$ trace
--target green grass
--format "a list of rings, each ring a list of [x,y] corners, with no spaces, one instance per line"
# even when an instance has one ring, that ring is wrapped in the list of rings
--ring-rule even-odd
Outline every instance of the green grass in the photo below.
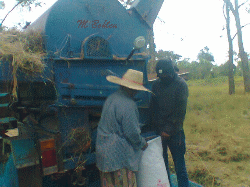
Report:
[[[228,95],[228,84],[227,77],[219,77],[219,78],[203,80],[192,80],[188,81],[189,89],[189,98],[186,117],[184,124],[185,134],[186,132],[187,150],[186,157],[187,167],[190,179],[206,186],[228,186],[232,187],[241,186],[250,186],[250,116],[250,94],[244,94],[243,82],[242,77],[235,77],[236,95]]]

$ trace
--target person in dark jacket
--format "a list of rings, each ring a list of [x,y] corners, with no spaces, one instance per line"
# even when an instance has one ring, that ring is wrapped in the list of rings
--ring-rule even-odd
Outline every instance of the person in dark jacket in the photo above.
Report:
[[[185,136],[183,128],[183,124],[185,117],[187,104],[188,94],[188,87],[185,81],[180,77],[176,73],[173,65],[171,60],[159,60],[156,66],[156,71],[159,78],[153,85],[152,90],[154,94],[151,98],[150,104],[151,118],[151,124],[156,131],[162,138],[163,151],[163,155],[168,174],[170,180],[170,175],[168,163],[168,156],[167,149],[169,148],[173,158],[176,173],[179,187],[189,187],[188,177],[186,169],[185,160],[184,155],[186,151]]]

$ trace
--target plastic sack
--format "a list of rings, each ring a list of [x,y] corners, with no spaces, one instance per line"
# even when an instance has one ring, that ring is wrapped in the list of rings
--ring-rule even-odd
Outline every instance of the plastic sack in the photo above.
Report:
[[[170,186],[168,177],[163,157],[163,151],[162,146],[161,137],[158,137],[149,141],[148,140],[148,145],[147,149],[143,152],[141,161],[139,165],[139,170],[137,173],[137,186],[140,187],[168,187]]]

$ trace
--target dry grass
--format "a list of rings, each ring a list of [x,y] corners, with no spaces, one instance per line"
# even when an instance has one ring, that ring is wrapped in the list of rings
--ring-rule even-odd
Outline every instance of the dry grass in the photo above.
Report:
[[[186,133],[187,149],[186,157],[187,163],[187,167],[190,179],[206,186],[228,186],[232,187],[241,186],[250,186],[250,130],[250,94],[243,94],[242,78],[238,77],[236,80],[236,94],[230,96],[228,93],[227,78],[221,78],[199,81],[188,81],[190,93],[187,112],[184,127]]]
[[[66,147],[71,150],[74,154],[73,159],[76,157],[78,157],[77,166],[75,170],[77,171],[82,169],[83,171],[86,160],[84,156],[84,155],[90,147],[91,145],[91,138],[89,132],[86,128],[80,127],[79,128],[73,129],[70,131],[67,137],[65,143],[64,141],[62,149],[58,151],[60,152],[63,148],[64,147]]]
[[[16,96],[17,78],[17,72],[20,71],[27,75],[32,77],[40,75],[44,71],[45,65],[42,60],[45,55],[45,52],[43,46],[43,41],[41,33],[33,31],[27,32],[21,32],[14,29],[9,30],[0,32],[0,66],[2,62],[11,63],[12,67],[13,81],[13,95]]]
[[[42,58],[45,54],[45,52],[43,48],[42,37],[40,33],[32,31],[25,33],[27,32],[21,32],[17,30],[14,29],[6,31],[2,31],[0,34],[0,60],[3,61],[8,61],[12,62],[13,70],[20,70],[27,74],[31,75],[35,75],[36,73],[40,73],[42,72],[44,68],[44,64],[42,60]]]

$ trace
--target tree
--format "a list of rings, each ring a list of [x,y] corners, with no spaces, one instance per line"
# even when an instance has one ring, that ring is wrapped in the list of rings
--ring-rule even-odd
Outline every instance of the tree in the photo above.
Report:
[[[239,54],[242,64],[243,74],[244,86],[245,92],[250,92],[250,74],[248,62],[248,57],[246,51],[245,53],[242,37],[242,28],[240,20],[239,11],[239,9],[244,3],[239,6],[238,4],[238,0],[235,0],[235,4],[234,7],[230,0],[224,0],[224,1],[229,7],[231,12],[233,13],[235,20],[237,30],[238,44],[239,50]]]
[[[227,72],[229,83],[229,94],[235,94],[235,87],[233,71],[233,65],[234,67],[233,61],[233,57],[234,53],[233,48],[233,42],[230,31],[230,14],[229,16],[230,7],[228,2],[227,1],[224,5],[226,9],[226,13],[225,17],[226,21],[227,34],[229,46],[229,61],[227,62],[228,64],[228,72]]]
[[[200,77],[199,76],[198,69],[199,63],[196,61],[192,61],[190,65],[190,72],[189,70],[190,74],[190,78],[193,79],[199,79]]]
[[[207,46],[205,47],[201,50],[200,51],[198,54],[197,59],[198,57],[199,61],[204,60],[211,62],[213,61],[214,63],[214,56],[209,52],[209,48]]]
[[[156,63],[156,54],[155,50],[156,46],[154,40],[154,35],[153,28],[151,28],[148,32],[147,37],[148,42],[149,40],[149,44],[147,48],[146,47],[146,51],[151,57],[148,63],[151,65],[147,67],[149,68],[148,71],[150,73],[154,72],[157,61]]]
[[[5,4],[4,1],[0,1],[0,9],[4,9],[5,8]]]
[[[185,58],[182,60],[177,62],[177,65],[181,72],[185,72],[189,71],[190,62],[188,61],[191,59],[187,58]]]
[[[211,74],[211,72],[213,65],[211,62],[205,59],[201,59],[203,60],[200,60],[198,67],[198,72],[199,78],[203,79],[209,77]]]
[[[182,56],[178,54],[176,54],[172,51],[167,51],[159,50],[158,52],[157,50],[156,57],[159,59],[166,59],[170,58],[176,65],[177,62]]]
[[[200,50],[200,51],[197,56],[197,57],[199,61],[199,62],[196,68],[197,68],[197,74],[198,78],[199,78],[203,79],[207,77],[211,74],[211,70],[213,66],[212,61],[214,61],[214,56],[209,52],[209,48],[207,46]]]
[[[5,16],[0,24],[1,27],[8,16],[15,8],[19,6],[26,7],[30,9],[31,9],[31,5],[34,4],[36,6],[41,6],[41,2],[38,0],[16,0],[16,4],[14,6]],[[2,2],[1,0],[0,3]]]
[[[228,76],[229,72],[230,70],[231,72],[231,69],[228,67],[232,65],[231,64],[228,60],[226,63],[219,66],[219,75],[224,76]],[[236,73],[236,67],[233,63],[232,67],[232,71],[233,75]],[[234,94],[233,92],[232,94]]]

